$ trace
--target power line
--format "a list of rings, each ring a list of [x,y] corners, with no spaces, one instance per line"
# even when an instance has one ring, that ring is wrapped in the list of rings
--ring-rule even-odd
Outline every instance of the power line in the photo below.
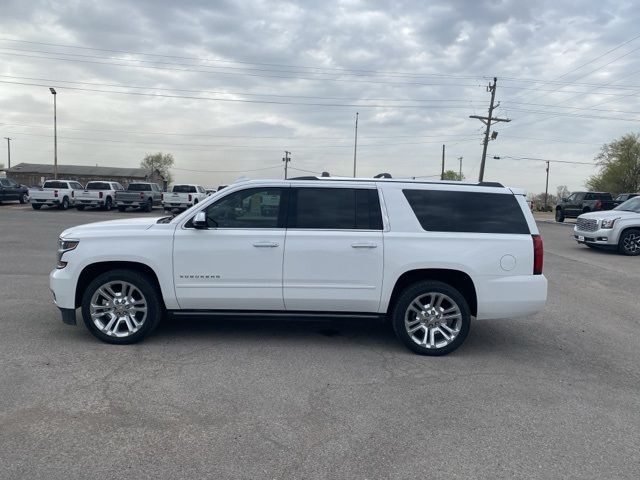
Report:
[[[145,86],[96,82],[89,82],[66,80],[8,75],[0,75],[0,77],[21,80],[26,80],[51,83],[56,84],[65,83],[103,87],[166,91],[220,95],[235,95],[264,97],[285,98],[315,99],[326,100],[386,101],[397,102],[407,101],[436,103],[445,102],[470,104],[475,100],[465,99],[419,98],[370,98],[348,97],[313,96],[303,95],[288,95],[264,93],[225,91],[199,90],[171,88],[152,86]]]
[[[469,107],[462,105],[442,106],[416,105],[395,105],[373,104],[322,103],[318,102],[292,102],[261,100],[218,98],[207,97],[191,95],[174,95],[154,93],[117,91],[67,86],[62,86],[55,85],[57,89],[62,89],[78,91],[85,91],[97,93],[104,93],[124,95],[184,99],[224,102],[231,102],[257,104],[289,105],[308,106],[339,107],[378,108],[401,108],[420,109],[424,108],[435,109],[465,109]],[[28,86],[50,87],[51,84],[25,82],[13,82],[0,79],[0,83]]]
[[[61,44],[31,41],[18,39],[0,38],[0,41],[5,41],[56,47],[80,49],[85,50],[134,55],[150,56],[164,58],[171,58],[207,62],[231,63],[251,65],[269,66],[285,68],[313,69],[320,70],[327,70],[341,72],[357,72],[370,73],[384,75],[423,76],[429,76],[447,78],[474,79],[479,79],[481,76],[470,76],[435,73],[400,72],[394,71],[381,71],[361,69],[353,69],[333,67],[322,67],[280,64],[234,60],[229,60],[217,58],[211,58],[193,57],[151,53],[90,47],[66,44]]]
[[[303,136],[299,137],[291,136],[279,136],[273,135],[269,136],[249,135],[223,135],[211,133],[188,133],[166,132],[152,132],[146,131],[124,130],[85,128],[66,127],[65,125],[64,130],[76,131],[97,132],[119,134],[151,135],[166,136],[202,137],[209,138],[231,138],[264,139],[285,139],[291,141],[326,140],[340,140],[351,141],[352,137],[343,136],[339,137],[321,136]],[[467,132],[469,133],[451,134],[427,135],[420,134],[412,135],[400,135],[380,136],[374,135],[360,136],[361,139],[405,138],[409,139],[455,137],[469,137],[476,134],[476,132]],[[51,125],[39,124],[30,124],[0,123],[0,126],[34,128],[50,129]]]
[[[502,156],[493,156],[493,159],[497,160],[508,159],[520,161],[521,160],[534,161],[538,161],[556,163],[572,164],[587,165],[597,167],[598,165],[594,163],[586,162],[572,161],[549,159],[533,157],[524,157]]]
[[[191,169],[179,168],[175,167],[171,167],[172,171],[173,170],[202,173],[242,173],[258,171],[267,170],[277,168],[281,168],[280,164],[275,166],[265,167],[261,168],[240,170],[213,170]]]

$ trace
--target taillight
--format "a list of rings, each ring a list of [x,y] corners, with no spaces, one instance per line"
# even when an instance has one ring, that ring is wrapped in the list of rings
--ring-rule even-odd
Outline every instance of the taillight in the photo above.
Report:
[[[188,196],[188,201],[191,202],[192,200],[192,196],[190,193]]]
[[[101,191],[99,191],[99,198],[102,199],[103,197],[103,192]]]
[[[140,195],[140,199],[144,199],[144,195],[143,192],[140,192],[139,197]]]
[[[543,268],[543,241],[541,235],[532,235],[533,243],[534,254],[533,275],[541,275]]]
[[[57,198],[58,196],[58,191],[56,190],[54,190],[54,197]]]
[[[71,196],[73,199],[74,197],[75,191],[73,190],[72,189]]]
[[[602,204],[601,200],[596,200],[595,204],[595,208],[596,210],[600,210],[602,208]]]

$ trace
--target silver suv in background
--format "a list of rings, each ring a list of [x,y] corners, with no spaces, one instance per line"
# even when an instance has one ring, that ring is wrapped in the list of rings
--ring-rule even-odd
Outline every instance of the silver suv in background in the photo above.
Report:
[[[609,211],[590,212],[579,216],[574,229],[574,238],[578,243],[586,245],[591,248],[601,248],[616,249],[624,255],[640,255],[640,197],[634,197]]]

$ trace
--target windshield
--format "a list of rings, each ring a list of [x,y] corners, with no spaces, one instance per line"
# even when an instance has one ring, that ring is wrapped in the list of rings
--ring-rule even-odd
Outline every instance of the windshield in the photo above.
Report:
[[[172,192],[177,193],[196,193],[196,187],[192,185],[175,185],[172,190]]]
[[[614,208],[614,210],[629,211],[640,213],[640,197],[634,197]]]

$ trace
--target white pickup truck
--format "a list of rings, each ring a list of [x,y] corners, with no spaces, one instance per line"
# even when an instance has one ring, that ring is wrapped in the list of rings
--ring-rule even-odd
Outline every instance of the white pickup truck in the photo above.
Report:
[[[29,188],[29,194],[30,200],[33,209],[38,210],[44,205],[49,206],[56,206],[60,209],[65,210],[75,205],[77,196],[80,191],[84,189],[80,183],[72,180],[46,180],[41,188]]]
[[[165,211],[177,209],[184,210],[189,208],[203,200],[207,197],[206,189],[200,185],[194,184],[177,184],[172,187],[171,192],[163,193],[162,198],[162,205]]]
[[[115,198],[115,192],[125,190],[120,183],[108,181],[91,181],[86,184],[85,189],[76,195],[76,208],[79,210],[83,210],[87,207],[94,207],[109,211],[113,207]]]
[[[93,335],[106,342],[121,344],[139,341],[151,332],[165,314],[176,317],[209,315],[307,318],[325,317],[389,318],[399,339],[416,354],[441,355],[452,351],[462,344],[470,329],[471,316],[478,320],[509,318],[533,314],[545,306],[548,282],[542,274],[543,243],[523,192],[494,183],[430,182],[388,179],[305,179],[245,181],[229,186],[175,217],[122,219],[73,227],[60,234],[57,265],[50,275],[50,287],[65,323],[76,324],[76,309],[81,308],[83,320]]]

